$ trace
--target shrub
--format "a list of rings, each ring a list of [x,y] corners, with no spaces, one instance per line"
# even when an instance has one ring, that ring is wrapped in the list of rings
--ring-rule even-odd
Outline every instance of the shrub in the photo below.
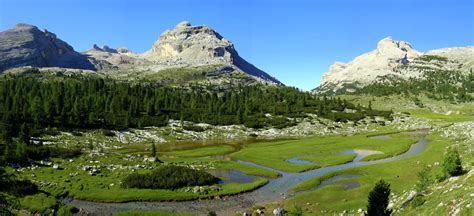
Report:
[[[113,131],[103,129],[102,132],[103,135],[106,136],[111,137],[115,136],[115,133],[111,132]]]
[[[122,186],[126,188],[131,188],[164,189],[176,189],[189,186],[198,186],[209,185],[217,183],[219,179],[203,171],[195,170],[185,167],[178,166],[174,166],[170,165],[159,168],[147,174],[131,174],[123,180]]]
[[[77,131],[73,131],[72,134],[74,136],[82,136],[83,134],[82,133]]]
[[[214,211],[209,211],[207,214],[207,216],[217,216],[216,212]]]
[[[183,126],[184,131],[185,130],[198,132],[202,132],[206,130],[206,128],[200,126],[194,125],[187,125]]]

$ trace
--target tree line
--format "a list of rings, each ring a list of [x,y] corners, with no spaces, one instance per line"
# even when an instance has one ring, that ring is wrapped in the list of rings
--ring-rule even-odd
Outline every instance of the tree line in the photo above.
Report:
[[[217,125],[244,124],[248,127],[258,128],[263,127],[273,127],[282,128],[295,124],[294,117],[305,117],[307,113],[314,113],[321,117],[337,121],[356,121],[369,116],[381,115],[389,118],[391,113],[384,111],[378,111],[354,105],[339,98],[318,97],[294,88],[284,87],[258,86],[240,86],[234,89],[216,91],[205,88],[181,88],[157,86],[151,83],[135,83],[97,78],[88,78],[84,77],[43,79],[30,75],[3,76],[0,80],[0,114],[0,139],[3,144],[0,150],[14,152],[17,158],[22,158],[31,146],[30,137],[37,136],[49,131],[48,128],[71,129],[94,129],[98,128],[119,130],[133,127],[137,128],[149,126],[162,126],[167,125],[169,119],[196,122],[201,122]],[[32,152],[39,156],[62,151],[62,149],[44,150]],[[357,112],[343,112],[347,109],[357,110]]]

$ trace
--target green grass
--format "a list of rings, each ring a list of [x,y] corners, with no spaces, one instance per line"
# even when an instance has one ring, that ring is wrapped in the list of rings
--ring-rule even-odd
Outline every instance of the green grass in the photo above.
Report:
[[[459,122],[474,121],[474,115],[448,115],[430,112],[431,111],[421,110],[411,110],[408,112],[414,116],[431,119],[436,120],[440,120],[448,122]]]
[[[205,147],[188,150],[167,151],[163,152],[164,151],[158,152],[163,155],[168,155],[178,157],[199,157],[215,155],[220,155],[228,153],[234,151],[234,147],[227,145],[218,145],[220,146]]]
[[[217,164],[218,168],[225,169],[237,169],[241,171],[241,172],[249,175],[260,176],[271,178],[275,178],[281,175],[277,172],[270,170],[262,168],[244,164],[239,163],[232,161],[224,161]]]
[[[116,216],[192,216],[192,214],[175,213],[171,212],[158,212],[152,211],[154,212],[149,212],[141,211],[143,212],[137,211],[123,211],[125,212],[120,212],[116,214],[113,215]]]
[[[217,70],[223,66],[220,65],[205,65],[207,66],[186,67],[170,68],[159,71],[159,73],[147,74],[142,79],[149,82],[152,81],[159,81],[164,82],[170,84],[183,84],[192,81],[199,81],[207,79],[205,73],[219,71]]]
[[[222,184],[221,191],[216,192],[212,192],[208,194],[197,194],[190,192],[185,192],[182,190],[172,190],[150,189],[126,189],[118,187],[110,188],[92,188],[85,190],[80,190],[74,189],[69,192],[69,196],[82,200],[106,202],[118,202],[141,201],[179,201],[192,200],[204,198],[211,198],[215,196],[233,195],[253,190],[267,183],[268,181],[262,178],[258,178],[253,181],[254,182],[241,184],[239,183],[231,183],[223,185]]]
[[[40,189],[50,193],[54,196],[66,195],[79,199],[92,201],[111,202],[144,201],[167,201],[190,200],[204,198],[211,198],[215,196],[230,195],[236,194],[255,189],[269,182],[263,178],[256,178],[253,182],[247,183],[232,183],[219,186],[222,190],[212,192],[208,194],[203,194],[188,192],[180,189],[176,190],[127,189],[121,187],[120,184],[123,178],[133,172],[140,173],[145,173],[152,169],[161,165],[157,163],[144,163],[142,158],[130,159],[126,161],[114,154],[110,154],[105,156],[99,156],[90,158],[86,157],[77,158],[72,162],[58,159],[53,163],[58,163],[62,169],[56,170],[49,167],[45,167],[34,170],[25,171],[22,176],[29,179],[34,172],[36,178],[32,179],[35,183],[43,182],[47,182],[47,185],[40,185]],[[211,167],[217,169],[237,169],[244,173],[252,175],[270,177],[277,177],[278,173],[269,170],[215,158],[162,158],[166,164],[189,165],[199,167]],[[117,164],[131,167],[126,169],[109,170],[103,166],[101,173],[95,176],[91,176],[81,169],[85,165],[94,165],[96,164]],[[135,164],[142,164],[150,167],[149,169],[135,168]],[[100,163],[89,163],[96,160]],[[69,176],[76,173],[78,175]]]
[[[57,204],[56,200],[54,197],[46,196],[48,195],[41,193],[39,193],[34,195],[30,195],[20,198],[19,203],[21,208],[33,213],[45,214],[49,214],[51,213],[51,209],[54,209]]]
[[[369,138],[365,135],[359,135],[344,137],[315,137],[298,140],[282,141],[259,144],[255,144],[246,146],[240,151],[231,154],[232,157],[243,160],[249,161],[279,170],[290,172],[300,172],[321,167],[345,163],[352,159],[355,155],[349,155],[340,154],[341,151],[346,150],[360,149],[369,150],[374,150],[384,152],[384,154],[371,157],[367,159],[383,158],[402,153],[408,150],[409,146],[415,142],[410,136],[405,134],[400,139],[384,140]],[[298,157],[302,159],[307,159],[316,162],[316,164],[309,164],[305,165],[289,163],[287,160],[294,157]]]
[[[285,204],[287,206],[304,203],[308,203],[312,204],[306,209],[307,213],[314,214],[323,211],[334,213],[341,212],[345,210],[356,210],[360,208],[365,209],[367,195],[377,181],[382,178],[391,184],[392,192],[399,194],[407,190],[413,189],[414,185],[417,180],[417,173],[423,166],[423,164],[431,164],[442,161],[444,150],[450,141],[437,135],[430,135],[429,137],[432,141],[428,145],[425,151],[415,156],[403,160],[386,163],[360,167],[339,171],[314,178],[296,185],[292,191],[298,191],[307,190],[315,187],[323,180],[336,175],[347,174],[357,174],[362,176],[350,180],[360,183],[361,187],[350,190],[344,190],[345,186],[328,186],[312,191],[300,194],[287,200]],[[439,172],[440,168],[439,165],[432,170],[433,174]]]
[[[326,180],[335,176],[343,174],[360,174],[356,172],[349,173],[344,170],[343,171],[339,171],[328,173],[308,180],[300,183],[296,185],[292,188],[289,190],[292,192],[299,192],[313,189],[320,185],[322,181]],[[352,179],[349,180],[353,181],[357,181],[357,179],[350,178]],[[343,179],[339,179],[337,180],[341,180]]]

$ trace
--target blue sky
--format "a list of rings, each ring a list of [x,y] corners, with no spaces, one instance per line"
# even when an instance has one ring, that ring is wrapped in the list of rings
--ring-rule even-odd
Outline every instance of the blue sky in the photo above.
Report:
[[[374,49],[378,40],[391,35],[394,39],[408,41],[419,51],[446,47],[474,45],[474,0],[400,0],[396,1],[384,0],[223,0],[164,0],[160,1],[144,0],[0,0],[0,31],[5,30],[21,22],[32,24],[52,31],[79,51],[87,50],[95,43],[99,45],[107,44],[112,47],[127,47],[136,52],[145,52],[164,30],[172,28],[182,20],[188,20],[194,25],[209,25],[234,43],[239,54],[253,64],[281,80],[285,84],[308,90],[319,85],[319,79],[334,61],[349,61],[360,54]]]

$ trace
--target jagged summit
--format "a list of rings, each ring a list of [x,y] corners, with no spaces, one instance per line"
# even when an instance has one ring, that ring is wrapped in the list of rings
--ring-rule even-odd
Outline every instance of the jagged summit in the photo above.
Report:
[[[117,53],[119,52],[115,49],[108,47],[110,46],[105,45],[101,47],[100,48],[97,44],[93,44],[93,46],[91,50],[93,51],[106,52],[113,53]]]
[[[44,67],[58,67],[84,69],[95,69],[94,65],[90,63],[87,57],[75,51],[70,45],[58,38],[55,34],[45,30],[40,30],[37,26],[21,23],[14,26],[13,28],[0,33],[0,71],[10,68],[23,66]]]
[[[179,23],[178,23],[175,28],[183,28],[191,26],[191,23],[188,21],[183,21]]]
[[[136,76],[151,76],[163,70],[171,68],[187,68],[191,67],[212,68],[217,71],[203,71],[215,77],[230,77],[244,77],[258,83],[281,84],[278,80],[241,58],[230,41],[224,38],[212,28],[204,25],[194,26],[188,21],[183,21],[176,25],[174,29],[163,32],[152,46],[150,50],[142,54],[136,54],[125,48],[114,49],[106,45],[102,46],[95,44],[89,50],[79,54],[70,45],[58,38],[55,34],[45,30],[40,30],[35,26],[27,24],[17,24],[14,28],[0,33],[0,71],[21,66],[44,67],[54,67],[106,71],[115,70],[115,75],[136,78]],[[224,78],[218,82],[225,82],[227,78]]]

